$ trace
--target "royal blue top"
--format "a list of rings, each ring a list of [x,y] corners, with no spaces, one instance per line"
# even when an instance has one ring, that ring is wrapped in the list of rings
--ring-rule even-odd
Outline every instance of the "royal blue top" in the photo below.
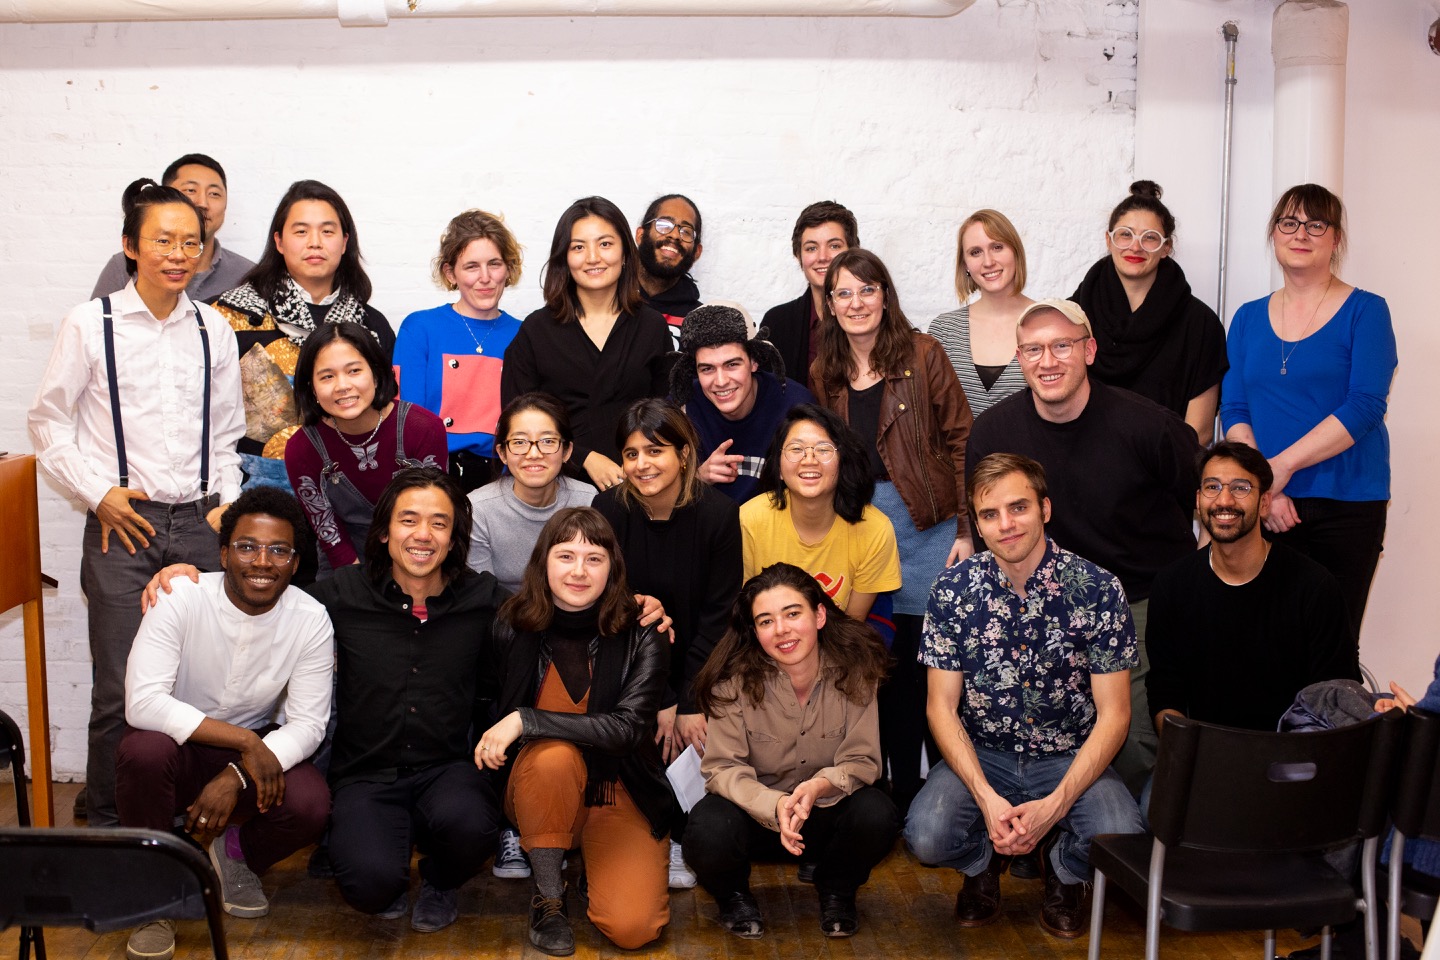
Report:
[[[465,451],[484,457],[494,457],[494,435],[486,430],[468,431],[456,427],[457,419],[463,427],[468,413],[479,413],[482,409],[499,413],[500,370],[473,385],[456,359],[454,368],[447,367],[447,358],[487,357],[503,362],[504,352],[517,333],[521,322],[503,311],[495,320],[477,320],[458,313],[452,303],[437,307],[412,313],[402,322],[394,347],[393,360],[399,376],[401,398],[424,407],[445,420],[450,452]]]
[[[1329,416],[1334,414],[1354,440],[1353,447],[1295,473],[1284,490],[1287,495],[1351,501],[1389,500],[1390,494],[1389,440],[1384,421],[1392,377],[1397,364],[1397,347],[1386,300],[1356,287],[1330,321],[1301,341],[1281,341],[1272,328],[1268,313],[1269,296],[1244,304],[1234,315],[1226,344],[1231,365],[1222,382],[1220,416],[1225,429],[1244,423],[1251,425],[1260,451],[1268,458],[1281,453]]]

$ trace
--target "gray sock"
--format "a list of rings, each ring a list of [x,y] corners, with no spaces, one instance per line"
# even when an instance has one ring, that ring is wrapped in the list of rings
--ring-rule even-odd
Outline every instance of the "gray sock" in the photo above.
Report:
[[[548,898],[558,898],[564,895],[564,883],[562,873],[562,865],[566,851],[559,848],[536,848],[529,851],[533,879],[537,888],[542,896]]]

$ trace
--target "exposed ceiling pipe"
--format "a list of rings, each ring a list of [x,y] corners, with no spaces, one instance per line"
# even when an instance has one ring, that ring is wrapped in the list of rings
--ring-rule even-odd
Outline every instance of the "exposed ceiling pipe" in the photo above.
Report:
[[[50,23],[55,22],[170,21],[301,19],[337,19],[345,26],[385,26],[392,18],[541,16],[801,16],[948,17],[967,9],[975,0],[0,0],[0,22]]]
[[[1348,38],[1348,5],[1337,0],[1286,0],[1276,8],[1272,23],[1272,54],[1274,62],[1274,192],[1276,196],[1295,184],[1314,181],[1342,195],[1344,146],[1346,65]]]

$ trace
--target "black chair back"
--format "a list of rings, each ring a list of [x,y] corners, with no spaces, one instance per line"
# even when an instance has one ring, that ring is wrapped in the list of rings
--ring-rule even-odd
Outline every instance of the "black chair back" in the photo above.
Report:
[[[1420,837],[1431,840],[1440,840],[1440,768],[1440,715],[1418,708],[1408,710],[1406,725],[1406,742],[1393,809],[1394,826],[1409,839]]]
[[[28,927],[81,926],[98,933],[133,927],[158,919],[207,919],[215,958],[227,958],[218,882],[206,855],[172,834],[142,829],[68,829],[4,828],[0,834],[0,930],[16,924]]]
[[[1402,716],[1399,710],[1350,726],[1316,733],[1276,733],[1234,729],[1168,715],[1164,723],[1149,816],[1153,834],[1168,847],[1183,845],[1204,849],[1261,852],[1313,850],[1350,840],[1376,836],[1384,826],[1395,752],[1398,747]]]

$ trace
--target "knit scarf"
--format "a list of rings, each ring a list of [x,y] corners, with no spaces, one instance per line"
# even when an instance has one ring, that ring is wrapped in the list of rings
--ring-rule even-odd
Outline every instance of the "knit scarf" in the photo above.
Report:
[[[316,326],[308,297],[291,276],[286,276],[273,298],[267,302],[251,284],[247,283],[223,294],[217,302],[234,309],[258,321],[269,315],[293,343],[300,347]],[[365,306],[348,291],[342,289],[326,311],[323,322],[330,323],[352,322],[363,323],[365,316]]]
[[[623,691],[625,676],[627,645],[625,637],[599,637],[598,632],[598,609],[593,606],[584,611],[570,612],[555,609],[551,629],[573,635],[576,628],[585,627],[593,638],[590,642],[592,669],[590,696],[587,712],[592,715],[613,712]],[[581,750],[588,771],[584,803],[590,807],[615,805],[615,784],[619,776],[620,758],[608,755],[587,746]]]
[[[1090,318],[1099,349],[1091,373],[1098,380],[1123,387],[1133,383],[1146,368],[1171,335],[1181,329],[1190,300],[1191,289],[1180,267],[1169,257],[1162,258],[1153,284],[1139,308],[1132,312],[1127,295],[1111,258],[1107,255],[1092,265],[1073,296]]]

